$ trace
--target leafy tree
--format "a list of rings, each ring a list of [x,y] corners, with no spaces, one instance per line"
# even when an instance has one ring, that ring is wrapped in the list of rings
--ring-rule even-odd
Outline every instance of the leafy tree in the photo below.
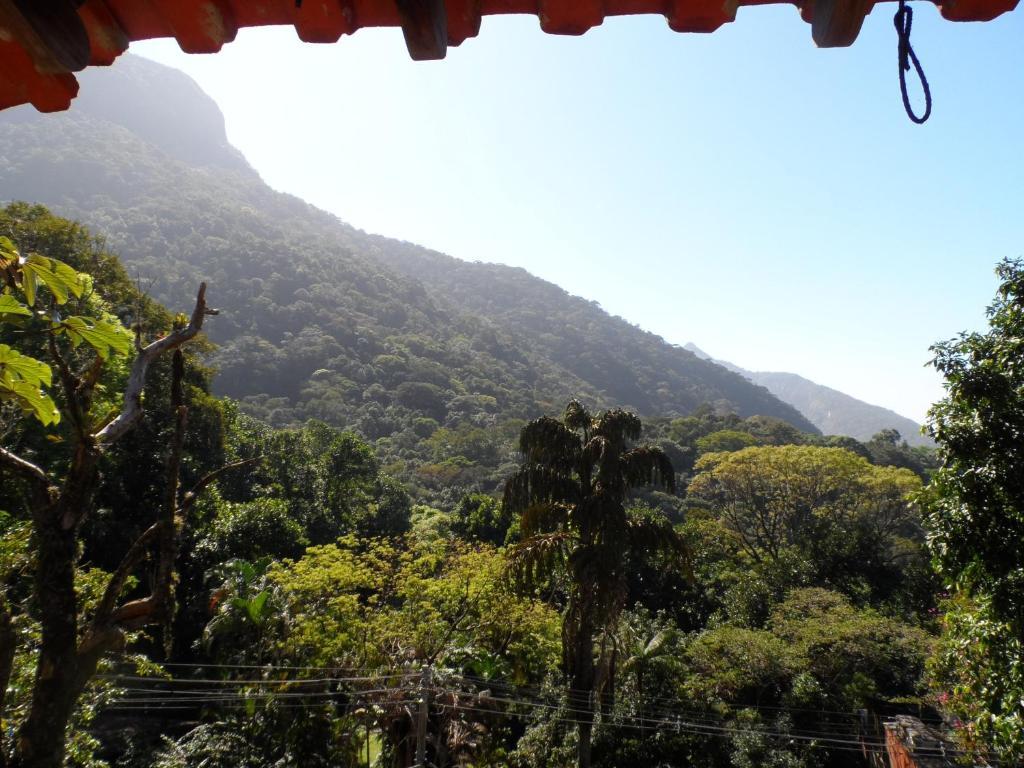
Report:
[[[519,515],[522,541],[513,548],[511,558],[515,576],[526,587],[544,583],[564,565],[571,586],[563,620],[564,668],[569,680],[570,698],[578,710],[579,728],[578,765],[582,768],[590,766],[595,680],[594,643],[599,634],[613,631],[626,601],[629,555],[634,552],[663,553],[676,560],[685,556],[684,546],[667,521],[648,517],[630,518],[624,504],[631,488],[658,483],[670,490],[674,489],[674,470],[660,449],[629,446],[642,433],[639,417],[618,409],[593,416],[577,400],[568,404],[562,421],[543,416],[522,428],[519,447],[524,463],[506,482],[503,506],[511,514]]]
[[[505,543],[511,520],[504,512],[499,501],[490,495],[478,493],[464,495],[453,511],[453,530],[464,539],[484,542],[499,546]]]
[[[123,404],[112,398],[100,383],[108,362],[131,349],[131,335],[91,294],[91,278],[62,262],[36,253],[21,254],[10,239],[0,237],[1,323],[17,323],[27,336],[43,338],[48,363],[0,344],[0,400],[13,403],[44,426],[68,420],[67,465],[53,471],[0,446],[0,466],[25,486],[35,551],[33,595],[38,606],[41,639],[30,707],[20,727],[10,761],[11,766],[59,767],[64,757],[68,724],[80,695],[94,675],[103,654],[124,644],[126,632],[163,620],[170,605],[178,526],[196,494],[180,496],[178,486],[187,412],[181,392],[184,362],[178,348],[197,336],[207,312],[204,284],[200,289],[191,319],[183,318],[169,333],[145,346],[137,335],[136,355],[124,386]],[[109,579],[89,618],[83,615],[76,582],[80,526],[91,508],[102,452],[127,434],[142,416],[142,398],[147,370],[154,359],[175,351],[174,403],[177,423],[169,454],[167,502],[159,521],[138,538]],[[128,579],[151,549],[156,556],[151,595],[119,605]],[[5,646],[0,670],[8,669],[13,647]],[[55,368],[59,395],[49,393]],[[92,316],[75,312],[90,307]],[[8,680],[0,680],[0,689],[6,689]]]
[[[408,530],[411,503],[407,493],[398,483],[383,474],[371,447],[355,432],[337,430],[321,422],[311,421],[300,428],[274,430],[248,417],[242,416],[233,423],[230,437],[239,456],[263,456],[265,460],[227,479],[223,487],[223,495],[231,501],[266,505],[270,498],[285,506],[288,516],[302,528],[302,536],[313,544],[326,544],[345,534],[357,531],[366,536],[397,535]],[[223,509],[225,516],[231,515],[231,509]]]
[[[861,708],[877,711],[917,695],[930,640],[923,631],[868,608],[856,608],[841,594],[821,589],[794,589],[773,609],[763,630],[724,624],[704,631],[692,637],[682,653],[680,683],[683,697],[732,722],[742,738],[734,738],[733,749],[747,753],[770,749],[774,755],[762,754],[765,764],[787,764],[799,758],[806,765],[844,765],[843,752],[828,754],[828,746],[815,746],[813,759],[805,763],[797,742],[788,744],[785,739],[769,740],[761,726],[772,725],[771,730],[836,731],[836,725],[825,712],[852,712]],[[782,707],[789,722],[764,723],[757,713]],[[749,755],[739,764],[754,765],[757,760]]]
[[[264,564],[233,562],[221,568],[214,581],[216,610],[206,635],[215,650],[233,663],[265,665],[282,664],[379,669],[388,683],[344,687],[336,709],[320,711],[318,718],[350,719],[361,706],[385,735],[399,766],[410,764],[412,757],[408,736],[414,726],[404,698],[415,694],[420,666],[431,663],[438,675],[471,676],[528,685],[538,685],[558,663],[558,614],[543,602],[515,594],[503,577],[508,565],[502,553],[489,546],[447,541],[426,548],[410,540],[359,539],[347,535],[334,544],[310,547],[299,560]],[[439,701],[430,718],[431,754],[462,752],[477,759],[493,747],[507,748],[508,732],[500,727],[484,729],[472,703],[464,702],[469,709],[457,715],[458,701]],[[295,742],[289,759],[314,764],[322,758],[322,744],[307,755],[304,744]],[[283,711],[274,715],[277,728],[286,723]],[[268,764],[279,758],[272,751],[265,751]],[[466,731],[482,735],[467,742]],[[317,719],[316,731],[326,727]]]
[[[780,588],[813,584],[836,587],[860,599],[885,599],[898,592],[907,562],[922,557],[920,527],[908,497],[922,486],[919,479],[907,469],[875,466],[844,449],[793,445],[753,447],[730,453],[707,454],[697,462],[698,473],[690,483],[691,496],[708,504],[737,537],[745,553],[760,568],[760,576]]]
[[[217,517],[206,536],[198,542],[194,556],[207,563],[219,563],[232,559],[255,560],[265,556],[280,558],[300,556],[308,543],[302,525],[289,514],[287,502],[279,499],[263,498],[248,502],[222,504]]]
[[[758,440],[751,433],[730,429],[715,431],[696,440],[696,447],[699,454],[735,451],[758,444]]]
[[[911,448],[896,429],[885,429],[873,436],[864,446],[868,452],[871,462],[879,465],[894,466],[909,469],[919,476],[926,481],[936,466],[933,452],[926,448]]]
[[[969,722],[978,739],[987,740],[1000,758],[1010,764],[1024,760],[1024,658],[1021,641],[1024,634],[1024,480],[1021,470],[1024,459],[1024,287],[1024,260],[1005,260],[996,268],[1000,283],[994,302],[988,309],[988,332],[962,333],[958,338],[935,345],[932,364],[945,378],[946,396],[930,410],[928,430],[938,442],[941,465],[926,495],[930,545],[941,575],[958,595],[945,619],[945,681],[953,687],[947,705]]]
[[[216,585],[211,595],[210,604],[213,615],[203,631],[203,645],[215,660],[228,663],[264,663],[270,656],[270,649],[275,641],[273,622],[281,618],[274,597],[274,587],[267,577],[267,571],[271,563],[270,558],[265,557],[255,561],[240,559],[229,560],[212,569],[207,579]]]

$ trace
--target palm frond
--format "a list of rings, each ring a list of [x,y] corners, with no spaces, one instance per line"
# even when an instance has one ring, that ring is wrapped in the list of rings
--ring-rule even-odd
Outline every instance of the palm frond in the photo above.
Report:
[[[630,517],[628,527],[629,546],[636,556],[658,555],[666,559],[666,564],[678,570],[685,575],[687,579],[693,580],[692,559],[692,552],[684,539],[673,527],[668,519],[655,514],[641,516],[635,515]]]
[[[594,432],[607,438],[614,443],[624,445],[626,441],[639,439],[642,432],[642,422],[636,414],[620,409],[614,409],[603,413],[596,419]]]
[[[549,579],[564,562],[575,541],[573,534],[563,531],[534,535],[512,547],[508,553],[508,564],[505,574],[518,589],[529,589],[542,584]]]
[[[519,513],[534,505],[541,504],[560,504],[571,505],[577,502],[580,496],[580,486],[572,476],[546,465],[544,464],[525,464],[512,474],[506,482],[503,497],[503,509],[509,514]]]
[[[595,435],[583,446],[582,451],[581,458],[590,466],[600,465],[601,461],[610,450],[611,446],[608,439],[602,435]]]
[[[533,504],[522,510],[520,520],[520,529],[522,537],[526,539],[542,534],[555,532],[564,529],[569,517],[570,507],[566,504],[550,502]]]
[[[519,450],[527,462],[544,465],[569,473],[575,466],[579,456],[581,439],[574,431],[558,420],[545,416],[528,423],[520,430]]]
[[[641,446],[624,453],[620,458],[621,472],[627,483],[628,487],[659,484],[671,493],[675,493],[675,472],[671,462],[667,456],[660,448],[649,446]]]
[[[593,422],[593,418],[584,405],[574,398],[568,404],[564,412],[563,421],[566,426],[570,429],[576,431],[590,428]]]

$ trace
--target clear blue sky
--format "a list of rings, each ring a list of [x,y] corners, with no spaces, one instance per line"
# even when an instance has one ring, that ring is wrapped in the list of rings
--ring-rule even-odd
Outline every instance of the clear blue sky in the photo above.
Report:
[[[999,258],[1024,254],[1024,152],[1024,10],[987,24],[948,24],[930,3],[915,5],[914,44],[934,88],[935,114],[925,127],[913,126],[904,114],[898,91],[892,3],[876,6],[855,46],[819,51],[792,6],[741,9],[737,21],[708,36],[672,34],[661,17],[614,18],[578,39],[544,35],[534,17],[487,18],[479,37],[451,50],[445,62],[411,63],[399,30],[363,30],[331,47],[301,44],[292,29],[246,30],[217,56],[185,56],[171,40],[134,44],[133,51],[185,70],[222,106],[230,139],[272,186],[304,198],[363,229],[417,242],[465,259],[517,264],[675,343],[695,342],[711,354],[752,369],[792,371],[920,420],[941,389],[937,375],[924,368],[930,343],[981,324],[995,285],[991,270]]]

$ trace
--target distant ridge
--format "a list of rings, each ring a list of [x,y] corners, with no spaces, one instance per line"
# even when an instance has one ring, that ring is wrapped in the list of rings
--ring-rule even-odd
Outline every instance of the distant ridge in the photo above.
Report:
[[[777,397],[798,409],[825,435],[846,435],[865,442],[884,429],[896,429],[910,446],[933,446],[934,442],[921,433],[921,425],[884,407],[870,404],[834,389],[814,382],[797,374],[784,372],[757,372],[744,369],[730,362],[715,359],[691,342],[683,347],[704,359],[711,360],[735,372],[764,387]]]

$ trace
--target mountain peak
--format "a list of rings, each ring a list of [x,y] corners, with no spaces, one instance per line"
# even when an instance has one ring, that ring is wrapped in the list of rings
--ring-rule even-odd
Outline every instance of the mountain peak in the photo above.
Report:
[[[116,67],[88,69],[80,75],[81,90],[69,114],[108,121],[125,128],[147,142],[188,165],[255,173],[242,154],[228,142],[223,115],[215,101],[208,95],[185,73],[136,55],[124,55]]]

